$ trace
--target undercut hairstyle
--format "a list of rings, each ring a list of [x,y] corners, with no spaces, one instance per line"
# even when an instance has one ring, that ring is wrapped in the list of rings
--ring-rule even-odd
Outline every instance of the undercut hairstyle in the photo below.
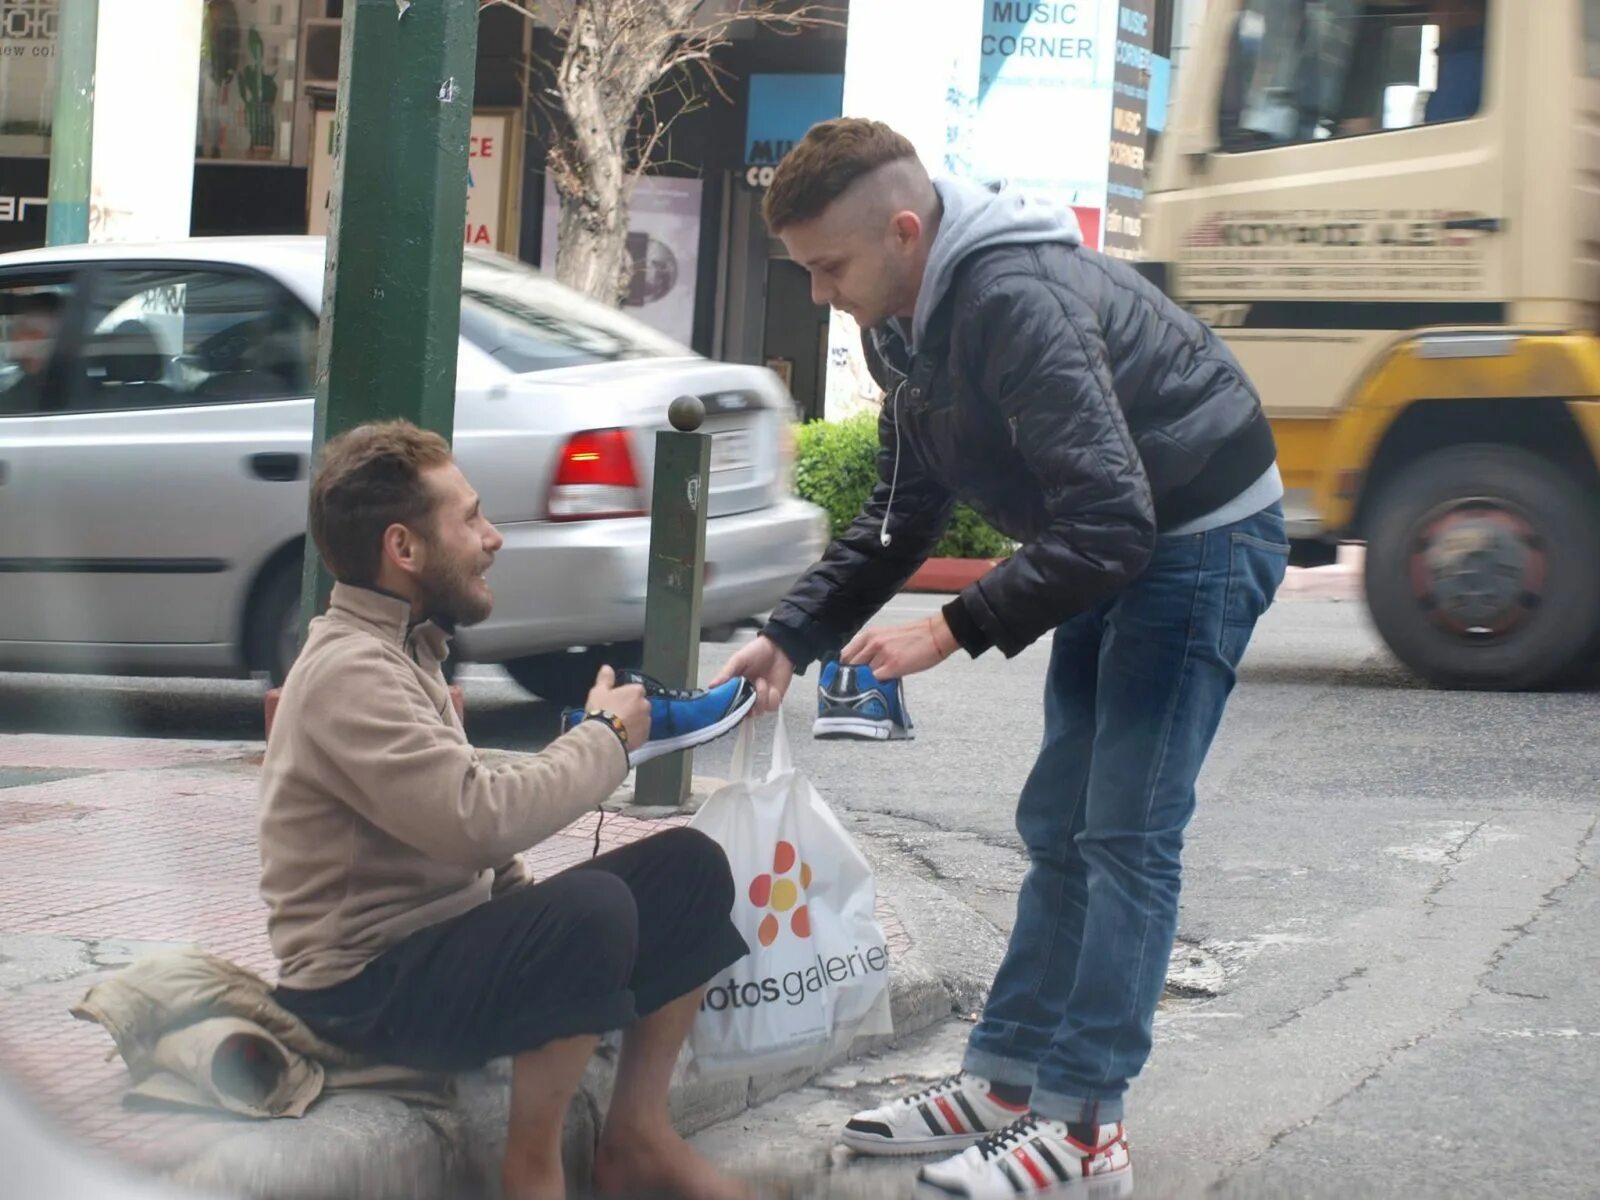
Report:
[[[763,213],[770,231],[776,235],[789,226],[815,219],[863,177],[889,164],[918,158],[910,140],[882,122],[856,118],[839,118],[815,125],[779,164],[764,201]]]

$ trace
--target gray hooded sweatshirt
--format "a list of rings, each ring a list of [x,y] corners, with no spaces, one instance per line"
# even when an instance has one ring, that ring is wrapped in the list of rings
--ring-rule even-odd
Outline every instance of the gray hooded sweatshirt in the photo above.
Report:
[[[1058,242],[1082,245],[1081,226],[1072,210],[1035,195],[960,179],[943,178],[933,181],[944,211],[930,252],[909,333],[899,317],[889,322],[914,356],[918,352],[933,314],[947,293],[959,264],[971,253],[996,246]],[[1264,475],[1224,507],[1181,526],[1161,531],[1167,536],[1199,533],[1241,520],[1282,499],[1284,491],[1279,470],[1275,462]]]

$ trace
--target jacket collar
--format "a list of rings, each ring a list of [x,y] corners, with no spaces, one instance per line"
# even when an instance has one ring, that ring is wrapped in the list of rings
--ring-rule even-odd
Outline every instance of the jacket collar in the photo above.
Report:
[[[413,641],[426,648],[436,662],[443,662],[448,654],[450,634],[433,621],[413,622],[409,600],[375,587],[342,583],[334,583],[329,608],[330,613],[368,629],[390,643],[408,651]]]

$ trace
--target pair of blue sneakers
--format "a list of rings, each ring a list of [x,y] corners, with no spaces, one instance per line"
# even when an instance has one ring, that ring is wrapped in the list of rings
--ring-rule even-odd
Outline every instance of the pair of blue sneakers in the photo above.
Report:
[[[631,768],[666,754],[698,747],[731,732],[750,712],[756,699],[754,687],[744,679],[733,679],[713,689],[672,690],[641,671],[620,668],[616,673],[617,685],[643,685],[651,707],[651,732],[646,744],[628,751]],[[914,727],[905,703],[901,681],[877,679],[867,665],[847,666],[832,658],[824,664],[819,681],[818,714],[813,727],[814,737],[825,740],[906,740],[914,737]],[[581,709],[567,709],[562,716],[563,733],[575,728],[587,714]]]

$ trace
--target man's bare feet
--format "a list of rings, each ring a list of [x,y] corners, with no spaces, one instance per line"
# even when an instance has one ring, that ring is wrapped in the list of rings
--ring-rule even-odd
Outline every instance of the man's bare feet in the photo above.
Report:
[[[697,1153],[670,1127],[662,1129],[614,1131],[608,1127],[601,1139],[594,1166],[595,1190],[602,1195],[644,1197],[677,1197],[681,1200],[755,1200],[755,1189],[727,1175]]]
[[[505,1200],[565,1200],[566,1194],[564,1174],[558,1157],[553,1164],[543,1164],[530,1161],[515,1162],[508,1156],[502,1171],[502,1192]]]

